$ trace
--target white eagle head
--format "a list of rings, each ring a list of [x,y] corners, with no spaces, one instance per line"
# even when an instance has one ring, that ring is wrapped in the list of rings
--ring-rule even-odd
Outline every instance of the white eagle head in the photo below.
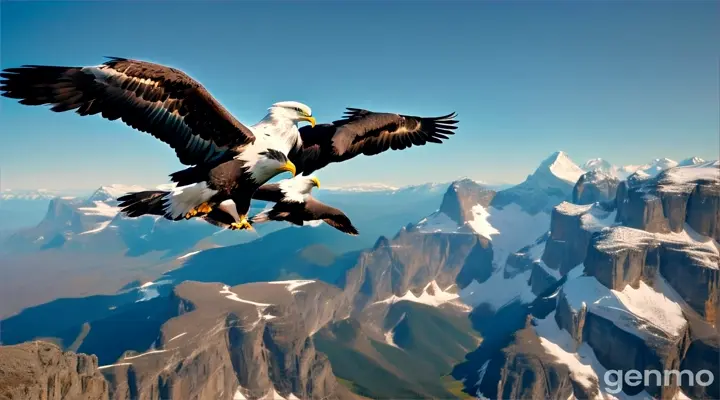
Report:
[[[314,187],[320,188],[320,182],[318,178],[314,176],[297,176],[291,179],[286,179],[279,182],[279,186],[284,195],[286,200],[291,201],[302,202],[311,192]]]
[[[263,184],[277,175],[283,172],[290,172],[294,177],[296,174],[296,167],[283,152],[273,149],[267,149],[257,154],[257,159],[248,161],[248,171],[257,184]]]
[[[293,101],[284,101],[273,104],[268,111],[273,117],[277,118],[277,117],[290,119],[296,124],[303,121],[309,122],[314,127],[316,123],[315,119],[312,115],[312,111],[310,107],[301,103]]]

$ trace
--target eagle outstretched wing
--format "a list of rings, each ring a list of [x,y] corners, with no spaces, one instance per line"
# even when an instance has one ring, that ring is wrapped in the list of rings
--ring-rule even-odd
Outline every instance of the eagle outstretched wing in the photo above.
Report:
[[[343,119],[327,124],[321,124],[314,127],[306,126],[299,129],[303,143],[302,147],[294,149],[288,157],[296,165],[298,173],[309,174],[333,162],[341,162],[352,158],[360,154],[373,155],[392,149],[399,150],[428,143],[440,143],[454,133],[457,122],[455,113],[433,118],[429,118],[388,113],[378,113],[356,108],[348,108]]]
[[[347,234],[354,236],[359,234],[358,230],[353,225],[350,219],[341,210],[325,204],[310,196],[306,199],[305,206],[305,210],[307,214],[311,215],[314,220],[322,220],[329,225]]]
[[[0,90],[5,97],[19,99],[22,105],[52,105],[51,110],[58,112],[74,110],[81,115],[101,114],[105,118],[111,120],[121,119],[126,124],[140,131],[149,133],[172,147],[183,165],[196,165],[212,160],[230,148],[252,143],[255,139],[253,133],[236,119],[199,83],[181,71],[165,66],[142,61],[119,58],[112,58],[101,65],[85,67],[69,67],[28,65],[18,68],[5,69],[0,75]]]

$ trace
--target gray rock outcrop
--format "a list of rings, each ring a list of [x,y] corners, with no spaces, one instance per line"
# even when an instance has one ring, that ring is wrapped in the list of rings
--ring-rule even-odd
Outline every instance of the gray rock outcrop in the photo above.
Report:
[[[57,345],[48,342],[34,341],[12,346],[0,346],[0,399],[25,400],[45,399],[50,400],[103,400],[108,399],[108,384],[98,370],[97,357],[88,355],[62,351]]]
[[[617,178],[609,175],[599,170],[593,170],[582,175],[573,188],[572,202],[576,204],[591,204],[597,202],[613,201],[615,199],[617,190],[620,182]]]
[[[469,179],[463,179],[452,183],[446,192],[440,207],[439,211],[445,214],[460,225],[464,224],[465,222],[473,219],[472,207],[479,204],[484,207],[488,207],[494,197],[496,192],[476,183]]]
[[[103,371],[111,385],[110,399],[162,398],[167,399],[232,399],[236,392],[247,398],[259,398],[276,393],[286,399],[291,395],[304,399],[332,399],[353,397],[346,389],[338,384],[327,357],[315,350],[311,335],[332,320],[345,318],[350,313],[341,291],[329,285],[313,281],[286,281],[288,282],[247,284],[231,288],[218,284],[187,282],[175,287],[175,295],[184,301],[187,311],[165,323],[156,343],[160,343],[160,347],[141,354],[127,353],[113,365]]]

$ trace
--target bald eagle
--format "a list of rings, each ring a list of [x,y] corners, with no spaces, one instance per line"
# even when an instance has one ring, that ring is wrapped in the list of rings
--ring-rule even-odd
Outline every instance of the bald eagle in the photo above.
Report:
[[[316,177],[298,176],[292,179],[286,179],[279,182],[261,186],[253,195],[254,199],[276,203],[273,207],[263,211],[249,219],[252,224],[256,224],[271,221],[285,221],[298,226],[303,226],[305,222],[316,221],[322,221],[339,230],[350,235],[357,235],[358,231],[347,216],[339,209],[329,206],[315,199],[310,193],[314,187],[320,187],[320,182]],[[230,214],[234,209],[228,204],[224,203],[201,218],[217,226],[227,227],[232,219]]]
[[[51,111],[60,112],[74,110],[81,116],[99,114],[110,120],[120,119],[126,124],[140,131],[149,133],[174,148],[180,162],[191,167],[169,175],[178,187],[167,195],[165,215],[172,219],[188,218],[206,213],[222,201],[232,199],[235,205],[237,218],[232,224],[232,228],[245,229],[251,227],[246,217],[253,192],[277,174],[287,171],[295,175],[296,168],[287,156],[291,149],[300,145],[300,137],[297,127],[298,122],[306,121],[314,125],[315,120],[309,107],[298,102],[282,102],[274,104],[263,119],[252,127],[247,127],[234,118],[203,86],[179,70],[148,62],[118,58],[112,58],[101,65],[85,67],[29,66],[7,69],[1,74],[0,89],[3,96],[20,100],[21,105],[52,105]],[[128,201],[137,197],[131,195],[120,201]]]
[[[257,124],[247,127],[234,118],[202,85],[178,69],[142,61],[111,57],[109,61],[96,66],[78,67],[40,66],[34,65],[5,69],[0,75],[0,90],[3,96],[16,99],[27,105],[52,105],[51,110],[57,112],[74,110],[81,116],[98,114],[109,120],[119,119],[134,129],[149,133],[174,149],[179,160],[190,168],[169,175],[177,185],[173,191],[161,194],[150,192],[132,193],[120,198],[128,215],[139,217],[152,201],[153,208],[161,204],[165,217],[172,219],[191,218],[207,214],[224,201],[231,200],[235,207],[231,229],[251,229],[247,217],[253,192],[276,175],[285,172],[309,174],[332,163],[348,160],[360,154],[374,155],[390,149],[399,150],[428,143],[442,143],[456,128],[455,113],[433,118],[374,112],[350,107],[342,119],[318,126],[310,108],[302,103],[286,101],[273,104],[266,116]],[[301,121],[311,124],[297,129]]]

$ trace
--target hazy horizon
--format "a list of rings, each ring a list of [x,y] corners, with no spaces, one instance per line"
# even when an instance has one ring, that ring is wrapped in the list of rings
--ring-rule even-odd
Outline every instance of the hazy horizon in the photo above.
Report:
[[[482,176],[462,175],[412,183],[404,183],[397,185],[390,184],[379,181],[355,182],[333,185],[327,185],[323,182],[323,190],[334,190],[358,187],[398,188],[428,184],[441,184],[448,183],[463,179],[471,179],[492,186],[503,186],[519,184],[532,174],[543,161],[557,152],[565,152],[558,150],[539,160],[534,167],[528,171],[519,181],[503,181],[494,179],[490,176]],[[141,184],[134,182],[106,182],[95,186],[79,187],[65,187],[61,186],[53,187],[9,187],[2,183],[3,178],[0,170],[0,192],[7,191],[46,191],[56,193],[60,195],[79,195],[88,194],[104,186],[120,185],[127,186],[136,185],[150,188],[168,184],[168,182],[160,182]],[[616,164],[604,157],[595,157],[585,160],[575,160],[571,154],[565,154],[580,167],[588,161],[599,158],[609,162],[613,165],[619,167],[648,165],[658,159],[669,158],[667,157],[657,157],[651,160],[641,161],[622,165]],[[678,159],[670,159],[674,161],[679,162],[698,156],[689,155]],[[282,174],[271,181],[289,178],[288,174]],[[718,157],[709,159],[702,159],[706,162],[718,161]],[[311,174],[321,177],[323,172]]]

